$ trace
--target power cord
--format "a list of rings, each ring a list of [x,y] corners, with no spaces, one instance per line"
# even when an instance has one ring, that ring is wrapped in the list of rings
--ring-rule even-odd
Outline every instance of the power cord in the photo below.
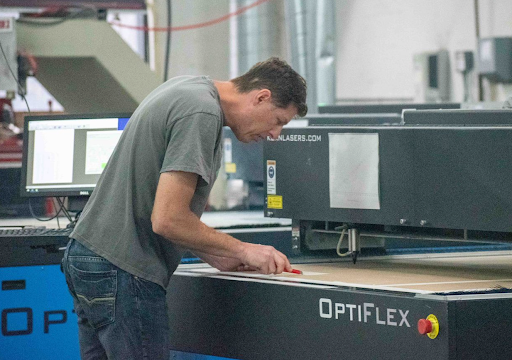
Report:
[[[341,252],[341,246],[346,233],[348,229],[348,225],[344,225],[340,227],[336,227],[335,230],[339,230],[342,229],[341,235],[337,244],[336,251],[338,255],[338,256],[343,257],[350,255],[351,253],[352,252],[348,251],[344,253]]]
[[[14,79],[17,83],[19,87],[19,95],[22,97],[26,104],[29,113],[31,113],[29,105],[27,100],[25,96],[27,90],[23,88],[17,77],[10,66],[9,61],[5,53],[2,43],[0,41],[0,49],[6,62],[6,64],[10,72]]]
[[[66,198],[61,198],[57,197],[54,199],[56,199],[60,206],[60,207],[62,210],[67,219],[71,222],[69,223],[73,222],[72,216],[70,214],[68,210],[65,206],[64,203],[64,199]]]
[[[53,216],[49,218],[40,218],[34,213],[31,202],[31,198],[29,198],[29,209],[32,216],[34,218],[39,221],[46,222],[46,221],[50,221],[56,218],[57,218],[58,225],[60,229],[60,226],[58,216],[62,211],[63,213],[63,209],[61,206],[59,209],[54,216]]]

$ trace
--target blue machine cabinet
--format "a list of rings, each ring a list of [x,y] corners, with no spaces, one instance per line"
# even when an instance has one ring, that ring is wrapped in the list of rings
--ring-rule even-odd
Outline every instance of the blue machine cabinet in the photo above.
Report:
[[[47,360],[62,359],[71,360],[80,358],[78,340],[77,318],[73,311],[73,305],[72,298],[68,291],[64,276],[58,265],[0,267],[0,280],[1,284],[0,297],[1,326],[0,341],[0,360]]]

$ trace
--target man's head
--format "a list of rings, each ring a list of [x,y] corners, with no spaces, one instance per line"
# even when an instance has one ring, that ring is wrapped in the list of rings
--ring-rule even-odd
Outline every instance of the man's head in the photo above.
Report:
[[[306,81],[285,62],[275,57],[256,64],[246,73],[236,78],[231,80],[239,99],[240,106],[226,117],[232,116],[228,125],[232,128],[238,139],[244,142],[256,141],[268,137],[277,138],[283,126],[296,116],[305,116],[307,112],[306,97]]]

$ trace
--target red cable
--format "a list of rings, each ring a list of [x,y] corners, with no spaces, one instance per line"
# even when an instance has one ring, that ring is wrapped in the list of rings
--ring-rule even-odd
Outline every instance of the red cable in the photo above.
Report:
[[[132,29],[138,30],[159,32],[160,31],[164,32],[185,30],[196,29],[213,25],[221,22],[226,20],[230,18],[241,14],[249,9],[260,5],[271,0],[258,0],[251,4],[240,8],[236,11],[225,15],[216,19],[201,23],[189,25],[173,27],[153,27],[153,28],[142,26],[135,26],[123,24],[115,22],[110,22],[111,25]]]

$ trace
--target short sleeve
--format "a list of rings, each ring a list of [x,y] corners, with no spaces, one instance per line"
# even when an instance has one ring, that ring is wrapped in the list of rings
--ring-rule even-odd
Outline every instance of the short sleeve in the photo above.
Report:
[[[174,121],[172,127],[164,158],[160,172],[180,171],[196,173],[203,180],[198,183],[203,186],[209,184],[212,178],[212,170],[214,163],[215,150],[219,143],[220,129],[220,119],[216,116],[209,113],[199,112],[184,117]]]

